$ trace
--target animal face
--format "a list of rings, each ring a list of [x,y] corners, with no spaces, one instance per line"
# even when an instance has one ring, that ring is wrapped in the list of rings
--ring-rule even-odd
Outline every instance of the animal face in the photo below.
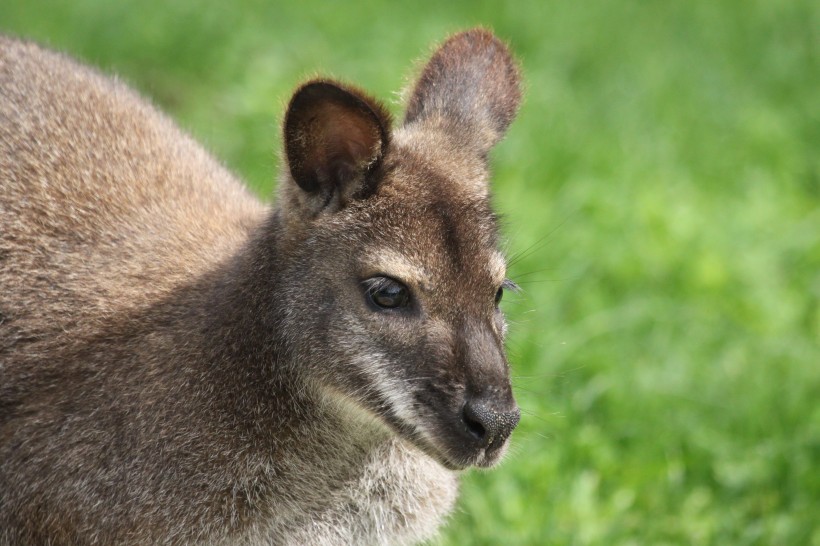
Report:
[[[497,247],[497,222],[490,205],[486,154],[503,134],[519,102],[518,73],[505,47],[487,32],[473,31],[454,36],[433,55],[412,93],[404,124],[394,131],[382,106],[360,92],[325,79],[306,84],[293,97],[285,121],[285,145],[289,171],[281,191],[281,207],[293,260],[285,281],[293,311],[285,326],[288,338],[297,345],[318,385],[331,396],[341,398],[371,415],[448,467],[489,466],[500,458],[509,436],[520,417],[512,394],[503,343],[506,325],[497,304],[507,287],[505,262]]]

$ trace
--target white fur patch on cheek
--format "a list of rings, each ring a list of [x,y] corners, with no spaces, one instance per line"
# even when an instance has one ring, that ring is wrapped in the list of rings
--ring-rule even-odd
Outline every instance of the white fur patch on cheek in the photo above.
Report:
[[[387,356],[383,353],[359,354],[354,360],[354,365],[363,370],[371,381],[369,387],[379,394],[382,399],[387,401],[392,412],[403,422],[414,427],[418,426],[416,413],[412,411],[412,402],[409,389],[399,379],[392,377],[386,369]]]

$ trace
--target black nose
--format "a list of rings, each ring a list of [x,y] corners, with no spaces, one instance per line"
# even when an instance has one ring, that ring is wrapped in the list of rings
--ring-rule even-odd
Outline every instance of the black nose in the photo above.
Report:
[[[489,403],[481,401],[468,401],[463,408],[462,419],[470,436],[476,440],[481,447],[488,447],[494,444],[501,445],[509,436],[520,420],[520,411],[516,406],[511,410],[497,410]]]

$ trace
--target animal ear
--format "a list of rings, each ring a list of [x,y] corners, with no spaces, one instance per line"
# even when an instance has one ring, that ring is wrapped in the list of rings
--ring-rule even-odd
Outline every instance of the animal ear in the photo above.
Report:
[[[507,47],[488,30],[477,28],[460,33],[451,37],[437,49],[424,68],[411,92],[404,121],[405,126],[424,123],[441,127],[463,145],[472,147],[479,155],[485,155],[503,136],[514,118],[521,99],[521,89],[519,69]]]
[[[303,194],[299,200],[315,213],[328,208],[336,210],[344,206],[352,199],[365,197],[374,190],[375,182],[369,176],[381,159],[389,142],[390,115],[378,102],[359,91],[335,82],[324,80],[314,80],[303,85],[296,91],[289,104],[284,123],[284,145],[290,175]]]

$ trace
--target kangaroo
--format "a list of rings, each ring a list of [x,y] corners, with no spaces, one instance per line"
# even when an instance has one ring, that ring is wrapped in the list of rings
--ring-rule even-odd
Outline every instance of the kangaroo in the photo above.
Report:
[[[501,458],[519,419],[503,345],[506,327],[498,302],[509,287],[488,188],[488,152],[503,136],[514,117],[521,98],[519,70],[507,47],[487,30],[474,29],[451,36],[433,54],[408,92],[403,122],[395,126],[383,105],[354,87],[324,78],[302,84],[289,101],[283,123],[284,166],[274,206],[265,205],[169,120],[122,83],[31,43],[0,37],[0,544],[411,544],[432,538],[455,504],[459,472],[471,467],[491,467]]]

